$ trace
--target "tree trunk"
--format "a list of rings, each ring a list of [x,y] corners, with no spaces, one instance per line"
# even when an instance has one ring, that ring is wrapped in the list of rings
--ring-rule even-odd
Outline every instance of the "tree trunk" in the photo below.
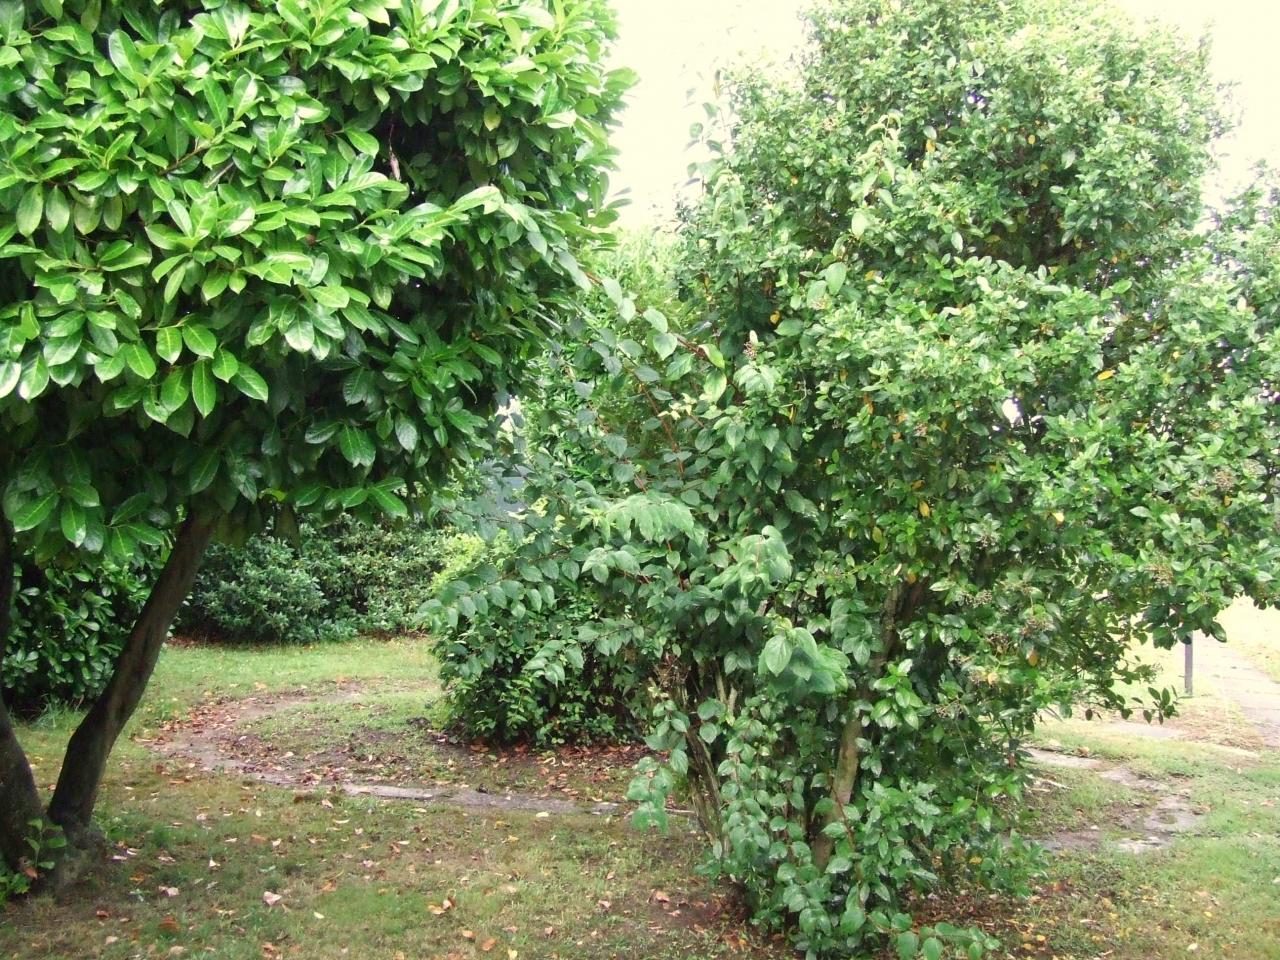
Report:
[[[213,521],[191,513],[181,527],[169,557],[118,658],[109,683],[75,731],[67,747],[59,780],[49,808],[49,818],[64,829],[71,843],[81,845],[93,836],[91,819],[107,758],[118,736],[136,708],[153,671],[162,646],[181,605],[189,593],[213,530]]]
[[[859,700],[870,695],[871,684],[879,675],[890,658],[896,654],[900,625],[911,617],[923,597],[925,582],[921,580],[909,587],[901,582],[890,589],[882,607],[881,622],[882,650],[871,662],[864,687],[849,698],[849,714],[843,727],[831,787],[832,810],[823,818],[812,847],[815,866],[824,871],[834,850],[834,839],[826,834],[826,828],[837,823],[846,823],[845,808],[849,803],[857,782],[861,757],[858,741],[864,735],[864,724],[856,706]]]
[[[12,627],[12,612],[15,587],[13,533],[11,525],[0,506],[0,661],[6,653],[9,633]]]
[[[34,831],[30,822],[44,819],[37,788],[27,758],[17,739],[0,690],[0,861],[11,870],[20,869],[21,861],[32,852],[25,839]],[[11,625],[11,613],[15,583],[12,527],[0,510],[0,662],[4,655]]]
[[[825,870],[834,848],[834,839],[826,834],[825,829],[831,825],[845,821],[845,807],[849,804],[858,776],[861,756],[858,743],[863,733],[863,724],[855,701],[850,703],[849,716],[843,727],[836,767],[832,779],[831,798],[834,804],[832,809],[822,820],[819,833],[813,844],[813,859],[819,870]]]

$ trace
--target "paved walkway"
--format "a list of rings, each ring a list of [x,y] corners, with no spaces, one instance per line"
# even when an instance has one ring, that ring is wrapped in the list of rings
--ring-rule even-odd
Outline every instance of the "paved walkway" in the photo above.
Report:
[[[1269,748],[1280,750],[1280,685],[1272,680],[1243,655],[1231,647],[1230,642],[1224,644],[1209,638],[1198,637],[1194,644],[1194,672],[1197,686],[1206,681],[1218,695],[1237,704],[1244,717],[1257,731],[1260,738]]]

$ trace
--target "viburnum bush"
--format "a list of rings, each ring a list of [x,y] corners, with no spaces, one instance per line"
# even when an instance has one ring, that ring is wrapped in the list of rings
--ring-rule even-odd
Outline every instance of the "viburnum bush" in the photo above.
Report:
[[[442,628],[542,618],[564,592],[587,592],[596,616],[564,625],[553,644],[590,652],[655,644],[650,745],[664,753],[632,786],[642,822],[662,823],[667,793],[686,783],[709,841],[710,869],[740,884],[762,924],[787,928],[806,957],[859,955],[889,942],[901,957],[980,956],[988,938],[944,924],[920,930],[904,909],[911,895],[962,881],[1018,890],[1026,873],[1016,818],[1026,777],[1018,747],[1044,708],[1096,705],[1159,716],[1172,708],[1168,691],[1124,692],[1147,675],[1130,659],[1133,644],[1173,645],[1199,631],[1222,638],[1215,617],[1238,594],[1276,603],[1276,230],[1270,195],[1255,190],[1203,237],[1200,189],[1222,121],[1202,50],[1085,0],[838,0],[818,6],[797,75],[747,71],[727,79],[727,103],[703,135],[718,154],[703,170],[705,193],[683,213],[675,265],[678,300],[606,280],[605,294],[572,318],[542,373],[540,442],[528,444],[522,510],[499,519],[517,546],[511,558],[452,585],[437,611]]]

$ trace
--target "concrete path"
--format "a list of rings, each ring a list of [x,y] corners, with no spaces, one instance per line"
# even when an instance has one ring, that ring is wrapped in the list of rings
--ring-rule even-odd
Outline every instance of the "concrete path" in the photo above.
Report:
[[[1244,717],[1257,732],[1264,744],[1271,749],[1280,750],[1280,686],[1228,643],[1221,643],[1212,639],[1198,637],[1193,646],[1195,676],[1197,683],[1207,682],[1216,694],[1237,704]]]

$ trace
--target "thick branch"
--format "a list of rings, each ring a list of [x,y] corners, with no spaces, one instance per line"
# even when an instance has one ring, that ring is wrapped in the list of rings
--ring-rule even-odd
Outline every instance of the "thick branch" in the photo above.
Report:
[[[822,820],[820,831],[813,844],[813,854],[815,865],[821,870],[825,870],[833,852],[834,839],[826,834],[826,828],[833,824],[842,822],[845,817],[844,809],[850,802],[857,779],[861,757],[858,742],[863,733],[863,724],[855,701],[849,705],[850,712],[842,731],[836,767],[833,775],[831,796],[834,806]]]
[[[0,662],[6,654],[9,634],[12,627],[12,617],[15,587],[15,561],[13,541],[14,534],[11,526],[0,505]]]
[[[49,816],[74,840],[87,833],[106,762],[114,743],[140,701],[177,612],[188,595],[213,530],[213,521],[193,512],[182,525],[168,559],[119,656],[110,681],[74,733],[68,745],[59,781],[49,808]]]

